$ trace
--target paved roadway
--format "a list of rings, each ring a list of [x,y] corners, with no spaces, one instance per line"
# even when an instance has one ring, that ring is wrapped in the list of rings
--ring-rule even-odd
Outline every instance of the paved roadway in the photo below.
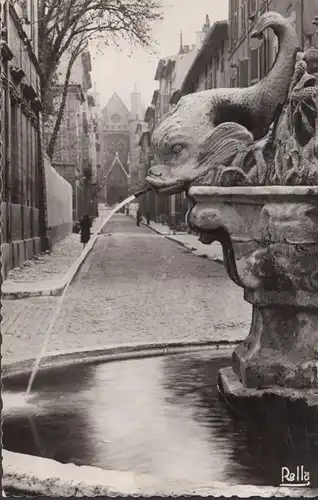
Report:
[[[243,291],[230,281],[222,265],[194,255],[190,251],[143,226],[137,227],[134,219],[119,213],[108,223],[69,289],[47,350],[73,349],[118,343],[200,339],[243,339],[248,333],[251,315],[251,306],[243,301]],[[4,338],[3,356],[17,357],[31,355],[39,350],[53,308],[58,300],[54,297],[40,297],[14,301],[6,301],[5,308],[11,308],[10,319],[16,313],[17,321],[13,319]],[[24,315],[16,312],[20,306],[26,309]]]

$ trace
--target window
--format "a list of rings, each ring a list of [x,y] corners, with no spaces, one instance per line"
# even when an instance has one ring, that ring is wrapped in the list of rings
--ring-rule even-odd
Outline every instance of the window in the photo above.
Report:
[[[240,87],[248,87],[248,59],[244,59],[239,61],[239,67],[240,83]]]
[[[207,79],[208,75],[208,66],[209,65],[205,64],[205,81]]]
[[[36,39],[37,31],[36,14],[36,10],[37,6],[36,7],[36,2],[32,1],[30,7],[30,12],[31,32],[31,40],[33,48],[36,49],[36,45],[37,41]]]
[[[12,177],[11,183],[12,191],[12,203],[19,203],[19,188],[18,165],[18,150],[17,145],[18,129],[18,110],[16,102],[12,98],[11,103],[11,125],[10,129],[11,145],[11,152],[10,157]]]
[[[220,50],[221,56],[224,56],[225,48],[225,42],[226,41],[222,40]]]
[[[268,70],[267,67],[267,56],[266,58],[267,48],[266,50],[267,44],[265,39],[260,46],[259,49],[259,78],[262,79],[266,74]]]
[[[210,89],[213,88],[213,70],[211,67],[211,70],[209,74],[208,83],[208,87],[206,88]]]
[[[246,7],[245,2],[241,7],[241,34],[244,34],[246,30]]]
[[[257,9],[257,4],[256,0],[248,0],[248,14],[249,16],[255,14]]]
[[[233,32],[233,39],[234,43],[238,41],[239,35],[239,24],[238,15],[238,11],[236,11],[234,15]]]
[[[250,77],[251,83],[253,83],[258,80],[259,76],[258,69],[258,49],[251,49],[250,52]]]
[[[231,0],[230,9],[230,21],[231,31],[230,35],[231,41],[231,46],[234,46],[236,41],[238,40],[238,27],[239,29],[238,22],[238,17],[239,11],[238,0]]]
[[[9,158],[9,141],[10,135],[8,127],[8,119],[9,117],[7,95],[8,95],[8,89],[5,87],[4,91],[1,96],[0,99],[2,99],[1,116],[1,122],[4,129],[4,146],[3,150],[4,156],[4,168],[2,169],[2,173],[3,191],[4,201],[9,201],[9,173],[10,169]]]

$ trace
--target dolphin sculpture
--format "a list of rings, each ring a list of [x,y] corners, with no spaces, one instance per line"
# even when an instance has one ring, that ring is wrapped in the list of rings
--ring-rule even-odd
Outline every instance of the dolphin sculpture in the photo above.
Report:
[[[164,194],[173,194],[187,189],[195,179],[220,166],[220,162],[224,167],[230,166],[234,158],[245,149],[251,147],[254,141],[262,139],[268,132],[281,106],[286,100],[295,68],[296,56],[299,49],[298,35],[289,21],[277,12],[267,12],[260,17],[251,36],[255,38],[262,38],[265,30],[271,28],[279,39],[279,49],[274,63],[268,74],[255,85],[245,88],[216,88],[183,96],[174,108],[163,117],[154,131],[152,139],[156,165],[150,169],[146,181],[155,191]]]

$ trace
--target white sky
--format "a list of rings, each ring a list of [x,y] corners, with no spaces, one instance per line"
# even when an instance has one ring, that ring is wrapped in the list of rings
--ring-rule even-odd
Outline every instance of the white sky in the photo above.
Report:
[[[158,87],[158,83],[154,79],[155,72],[159,58],[175,54],[179,51],[180,32],[182,29],[184,45],[191,45],[196,43],[196,32],[200,30],[204,23],[206,14],[209,14],[211,25],[218,20],[228,19],[228,0],[163,0],[163,20],[153,25],[153,36],[157,41],[156,54],[152,54],[150,49],[135,48],[132,50],[126,42],[121,42],[120,49],[113,47],[106,47],[101,50],[91,50],[92,58],[92,82],[96,84],[97,89],[101,97],[101,104],[103,108],[115,90],[129,109],[130,105],[130,95],[136,82],[138,91],[142,94],[142,99],[145,106],[149,105],[154,90]]]

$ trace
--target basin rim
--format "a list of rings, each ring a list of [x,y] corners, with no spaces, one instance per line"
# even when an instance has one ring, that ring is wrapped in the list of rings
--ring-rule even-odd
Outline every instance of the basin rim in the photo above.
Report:
[[[302,202],[318,204],[318,186],[243,186],[225,187],[202,185],[192,185],[187,193],[190,198],[194,198],[197,202],[210,199],[216,202],[220,202],[224,201],[236,203],[242,203],[246,204],[251,203],[255,204],[285,202],[283,203],[293,203]]]
[[[224,497],[228,498],[234,495],[245,498],[253,496],[267,497],[294,497],[315,498],[318,493],[318,489],[245,485],[241,485],[233,483],[226,484],[215,481],[211,483],[210,487],[196,487],[190,480],[188,485],[182,486],[178,483],[177,488],[172,485],[159,486],[164,478],[159,478],[145,474],[138,475],[130,471],[107,470],[92,466],[82,466],[69,463],[62,463],[51,459],[12,452],[3,449],[3,484],[4,490],[15,489],[13,490],[32,494],[58,497],[81,496],[94,497],[98,495],[140,495],[144,496],[165,495],[192,495]]]
[[[40,371],[53,369],[59,367],[80,364],[92,364],[96,363],[122,361],[133,359],[164,356],[168,355],[207,350],[211,350],[215,357],[230,357],[233,349],[245,339],[233,341],[222,340],[216,341],[170,341],[166,342],[117,344],[91,348],[85,347],[81,349],[47,352],[42,359],[39,369]],[[35,363],[36,357],[30,358],[21,358],[2,363],[2,381],[18,375],[25,375],[30,374]]]
[[[318,490],[274,487],[247,485],[212,483],[210,488],[194,488],[191,492],[191,484],[183,490],[174,491],[172,486],[171,491],[156,491],[157,478],[143,476],[137,477],[134,472],[110,471],[91,466],[80,466],[70,463],[65,464],[51,459],[13,452],[3,449],[3,485],[5,490],[10,488],[19,491],[34,493],[38,495],[48,495],[48,488],[53,496],[72,496],[77,492],[82,491],[84,496],[96,496],[96,488],[100,488],[101,494],[123,495],[139,494],[146,496],[161,495],[179,495],[198,494],[203,497],[209,495],[231,497],[239,491],[240,497],[247,497],[258,495],[265,497],[285,496],[299,498],[299,496],[313,498],[318,494]],[[121,361],[132,359],[153,357],[190,352],[210,350],[214,357],[228,356],[231,348],[243,341],[237,341],[171,341],[163,343],[151,343],[145,344],[137,343],[116,345],[96,348],[47,353],[39,370],[75,364],[88,364],[96,362]],[[3,374],[3,379],[30,372],[34,363],[34,358],[29,358],[6,363],[2,366]],[[92,482],[92,474],[100,477],[104,474],[104,481]],[[126,491],[130,486],[132,476],[136,484],[136,490]],[[41,464],[40,471],[47,471],[47,477],[43,479],[39,470],[39,461]],[[53,470],[59,470],[61,475],[54,475]],[[114,485],[116,474],[118,479]],[[125,489],[122,480],[127,485]],[[27,492],[22,488],[28,488]]]

